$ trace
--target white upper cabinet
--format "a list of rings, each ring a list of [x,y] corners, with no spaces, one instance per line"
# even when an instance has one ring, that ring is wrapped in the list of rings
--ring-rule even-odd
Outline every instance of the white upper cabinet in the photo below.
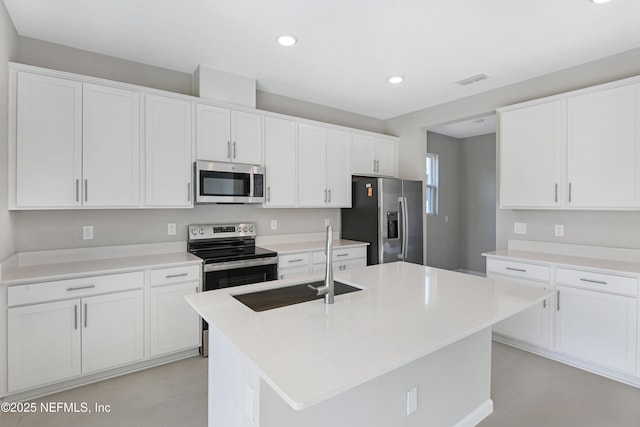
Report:
[[[193,205],[192,167],[193,163],[192,148],[192,131],[193,127],[192,112],[193,105],[191,102],[155,95],[146,95],[145,141],[146,165],[145,194],[147,206],[168,207],[189,207]]]
[[[397,141],[394,139],[386,139],[363,134],[354,133],[352,140],[352,172],[356,175],[387,176],[393,177],[397,176]]]
[[[585,208],[594,207],[629,208],[640,206],[640,176],[640,85],[637,84],[578,96],[570,96],[567,101],[568,192],[568,206]]]
[[[209,105],[197,104],[196,122],[197,160],[203,160],[255,164],[262,164],[262,116],[257,114],[235,111]]]
[[[135,207],[139,205],[139,165],[140,137],[139,126],[140,120],[139,93],[126,90],[91,84],[83,84],[83,170],[82,197],[84,206],[103,207]]]
[[[307,124],[299,124],[298,153],[298,167],[299,175],[298,202],[299,206],[312,207],[351,207],[351,178],[349,157],[350,145],[350,133]]]
[[[562,122],[562,102],[558,100],[500,113],[500,207],[522,207],[555,208],[560,206],[562,194],[561,178]]]
[[[64,79],[19,72],[17,78],[16,138],[19,142],[16,147],[16,206],[20,208],[59,207],[71,207],[80,206],[80,181],[82,177],[82,83]]]
[[[637,78],[630,81],[617,82],[527,103],[520,106],[511,106],[500,110],[500,206],[504,208],[563,209],[640,209],[640,85]]]
[[[266,190],[265,206],[274,207],[294,207],[297,203],[297,151],[296,122],[289,120],[271,117],[265,117],[264,121]]]

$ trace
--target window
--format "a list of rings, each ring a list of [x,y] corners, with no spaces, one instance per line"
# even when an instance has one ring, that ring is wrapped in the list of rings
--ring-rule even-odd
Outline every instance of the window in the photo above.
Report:
[[[426,160],[426,212],[429,215],[437,215],[438,209],[438,154],[427,153]]]

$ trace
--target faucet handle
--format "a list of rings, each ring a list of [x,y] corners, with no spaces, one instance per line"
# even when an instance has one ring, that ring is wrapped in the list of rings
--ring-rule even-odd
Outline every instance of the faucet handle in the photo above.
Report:
[[[314,287],[313,285],[309,284],[308,283],[307,287],[317,292],[317,295],[323,295],[327,294],[329,290],[327,286]]]

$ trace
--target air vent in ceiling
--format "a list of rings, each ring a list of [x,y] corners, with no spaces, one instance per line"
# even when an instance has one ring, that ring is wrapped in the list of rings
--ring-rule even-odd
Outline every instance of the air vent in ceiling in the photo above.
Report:
[[[461,86],[466,86],[486,79],[490,77],[483,73],[480,73],[463,79],[456,82],[455,83]]]

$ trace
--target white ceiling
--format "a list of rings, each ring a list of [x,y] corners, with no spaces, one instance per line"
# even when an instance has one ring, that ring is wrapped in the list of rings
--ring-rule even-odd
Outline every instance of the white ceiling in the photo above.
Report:
[[[3,0],[20,35],[189,73],[201,64],[238,74],[256,77],[258,89],[381,119],[385,119],[523,80],[634,48],[640,47],[640,0],[616,0],[599,6],[588,0],[191,0]],[[454,82],[477,73],[487,73],[491,78],[465,87],[457,86]],[[293,48],[283,48],[276,43],[276,37],[284,33],[294,34],[300,41]],[[393,86],[385,81],[396,73],[407,77],[401,85]]]
[[[496,118],[495,113],[480,117],[476,117],[466,120],[453,123],[439,125],[429,128],[428,131],[456,138],[467,138],[496,132]]]

